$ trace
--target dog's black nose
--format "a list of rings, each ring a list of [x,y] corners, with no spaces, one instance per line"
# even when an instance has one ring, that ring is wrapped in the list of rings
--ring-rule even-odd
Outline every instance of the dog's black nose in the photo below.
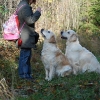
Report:
[[[41,29],[41,34],[44,30],[45,29]]]
[[[63,31],[61,31],[61,36],[63,33]]]

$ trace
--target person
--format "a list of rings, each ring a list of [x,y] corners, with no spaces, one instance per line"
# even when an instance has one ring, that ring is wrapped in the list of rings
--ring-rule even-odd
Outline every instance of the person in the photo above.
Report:
[[[17,11],[20,24],[20,28],[19,28],[20,30],[23,24],[24,23],[25,23],[21,31],[21,42],[22,40],[20,47],[20,53],[19,60],[18,73],[20,78],[27,79],[33,79],[32,75],[30,74],[32,73],[31,70],[31,66],[30,62],[32,53],[32,48],[35,49],[39,38],[39,34],[36,32],[35,31],[35,22],[40,18],[41,14],[41,8],[39,7],[38,6],[37,10],[33,13],[31,5],[32,3],[35,4],[36,4],[36,0],[21,0],[20,3],[19,3],[17,8],[18,8],[22,7],[21,8],[18,12]],[[18,42],[19,44],[19,41]]]

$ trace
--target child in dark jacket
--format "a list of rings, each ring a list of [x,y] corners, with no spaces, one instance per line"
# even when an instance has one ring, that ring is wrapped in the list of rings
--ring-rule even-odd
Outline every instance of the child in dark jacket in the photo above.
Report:
[[[18,3],[18,8],[22,6],[23,5],[24,5],[20,10],[18,13],[18,15],[20,23],[20,29],[23,24],[25,21],[25,24],[21,31],[21,37],[22,43],[20,47],[20,53],[19,62],[18,71],[20,78],[28,79],[32,79],[31,72],[31,66],[30,62],[31,56],[32,52],[31,54],[31,49],[36,47],[36,43],[38,42],[39,34],[35,32],[35,22],[40,18],[41,14],[41,10],[40,6],[33,14],[32,7],[30,6],[33,2],[35,5],[36,1],[37,0],[21,0],[19,4]]]

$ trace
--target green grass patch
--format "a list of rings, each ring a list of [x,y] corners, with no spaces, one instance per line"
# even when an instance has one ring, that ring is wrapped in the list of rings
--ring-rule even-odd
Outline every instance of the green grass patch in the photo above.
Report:
[[[45,80],[45,74],[44,67],[41,61],[41,55],[40,57],[41,49],[37,50],[39,51],[34,51],[33,54],[32,61],[31,59],[32,69],[32,76],[33,76],[35,80],[33,81],[24,80],[19,78],[18,75],[18,68],[16,67],[19,61],[11,62],[7,61],[3,59],[0,60],[1,64],[0,71],[1,69],[0,77],[1,75],[0,79],[5,78],[8,86],[9,86],[10,90],[13,90],[12,92],[12,94],[14,90],[14,94],[15,93],[13,98],[10,100],[100,100],[100,74],[95,73],[93,72],[89,73],[85,73],[77,75],[71,75],[67,77],[61,78],[63,77],[56,77],[51,80],[53,81],[49,81],[49,82]],[[100,61],[100,57],[97,57],[99,61]],[[15,67],[13,67],[14,65]],[[18,58],[18,55],[17,56]]]
[[[74,75],[70,75],[69,77],[59,78],[55,78],[51,81],[49,82],[44,80],[44,74],[42,74],[45,72],[40,73],[41,77],[37,77],[37,82],[34,84],[35,88],[37,91],[28,96],[26,100],[99,100],[100,96],[100,74],[94,73],[88,73],[80,74],[76,76]],[[17,98],[19,99],[17,100],[24,100],[24,98],[22,99]]]

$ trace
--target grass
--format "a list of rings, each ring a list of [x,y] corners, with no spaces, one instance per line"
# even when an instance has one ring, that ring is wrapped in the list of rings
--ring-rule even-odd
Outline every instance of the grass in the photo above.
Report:
[[[87,72],[83,74],[75,75],[71,75],[67,77],[61,78],[60,76],[59,78],[57,77],[53,78],[53,80],[48,82],[43,78],[45,78],[45,74],[43,64],[42,64],[40,55],[41,49],[36,50],[38,51],[33,51],[33,55],[31,63],[32,65],[32,75],[34,78],[35,79],[34,82],[26,80],[20,79],[18,76],[18,71],[16,66],[18,66],[18,60],[16,57],[15,64],[13,60],[9,61],[8,61],[9,59],[4,60],[4,58],[0,59],[0,68],[1,72],[0,74],[0,78],[5,78],[8,86],[9,86],[12,93],[15,93],[11,100],[100,100],[100,74],[94,73],[95,72],[87,73]],[[100,60],[100,57],[98,57],[98,60]],[[11,50],[9,51],[11,51],[10,53],[13,51]],[[18,57],[18,55],[15,56]],[[1,55],[0,57],[2,57]],[[1,98],[0,100],[2,100]],[[11,66],[12,65],[14,66]],[[14,91],[16,92],[13,92]]]
[[[76,76],[72,75],[68,77],[62,78],[54,78],[52,81],[48,82],[44,80],[44,75],[38,78],[35,78],[39,81],[35,83],[37,84],[34,84],[33,87],[35,86],[35,89],[38,90],[30,95],[29,96],[29,97],[25,99],[26,98],[20,98],[20,97],[16,100],[99,100],[100,98],[100,75],[95,73],[83,73],[85,74],[81,74]],[[39,74],[42,75],[42,74],[43,73]]]
[[[29,96],[25,99],[25,97],[20,97],[16,99],[18,100],[99,100],[100,98],[100,74],[94,73],[95,72],[90,73],[86,73],[77,75],[71,75],[67,77],[61,78],[60,76],[59,78],[55,77],[52,81],[49,82],[44,79],[45,77],[44,68],[41,61],[34,59],[39,62],[38,63],[37,65],[36,61],[34,64],[34,62],[32,63],[33,67],[33,75],[36,81],[34,82],[36,83],[30,83],[31,87],[31,90],[33,87],[33,91],[27,91],[27,93],[25,93]],[[25,88],[29,87],[28,86],[28,84],[26,81],[26,85]],[[40,58],[37,52],[37,59]]]

